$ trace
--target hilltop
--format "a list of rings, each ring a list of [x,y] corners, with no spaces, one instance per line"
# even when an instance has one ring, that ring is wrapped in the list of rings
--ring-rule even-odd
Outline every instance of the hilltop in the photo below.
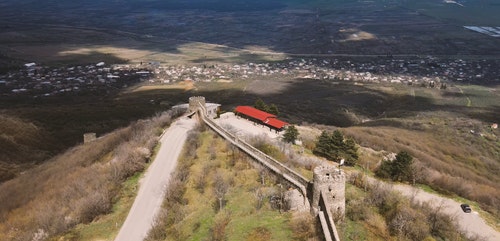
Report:
[[[19,240],[28,240],[38,231],[33,223],[42,223],[44,230],[65,235],[71,239],[94,228],[92,221],[104,217],[109,225],[124,217],[113,216],[115,209],[126,210],[146,160],[138,152],[131,156],[139,158],[125,173],[116,173],[113,157],[129,147],[126,141],[142,138],[141,119],[163,112],[193,96],[201,95],[223,106],[222,111],[231,112],[237,105],[253,105],[257,99],[274,104],[283,120],[300,126],[304,148],[311,151],[320,130],[340,130],[363,147],[358,167],[373,173],[385,155],[406,151],[414,157],[417,164],[415,183],[449,197],[466,198],[492,215],[490,222],[498,224],[500,196],[500,145],[498,128],[500,108],[500,38],[495,37],[500,19],[500,5],[493,0],[476,1],[332,0],[301,1],[191,0],[180,3],[156,0],[90,1],[85,2],[53,0],[39,4],[26,0],[0,2],[0,190],[0,203],[9,203],[0,208],[0,235],[16,236],[20,231]],[[354,207],[367,198],[359,187],[353,187],[350,192]],[[54,217],[42,212],[64,202],[70,206],[54,214],[60,222],[52,223]],[[81,145],[82,135],[88,132],[97,133],[98,143]],[[94,194],[88,200],[68,189],[63,184]],[[361,216],[376,224],[379,217],[364,209]],[[104,177],[109,185],[102,189],[93,176]],[[160,127],[154,128],[143,136],[157,135]],[[17,225],[26,225],[24,230],[10,229]],[[91,223],[80,232],[80,223]],[[281,237],[291,237],[292,232],[284,232]],[[378,237],[390,237],[384,230]],[[348,223],[347,229],[361,226]],[[253,175],[255,170],[242,166]],[[146,149],[153,150],[150,142]]]

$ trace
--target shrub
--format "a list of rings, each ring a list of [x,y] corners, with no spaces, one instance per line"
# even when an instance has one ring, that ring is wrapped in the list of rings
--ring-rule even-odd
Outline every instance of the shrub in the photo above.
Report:
[[[297,128],[293,125],[287,127],[284,134],[283,135],[283,141],[286,141],[284,142],[295,144],[295,142],[299,135]]]
[[[162,241],[166,239],[167,235],[165,227],[166,226],[165,221],[167,218],[168,214],[166,210],[161,210],[158,216],[156,217],[154,222],[151,228],[146,236],[145,241]]]
[[[224,212],[216,216],[214,224],[212,228],[211,229],[211,240],[214,241],[223,241],[227,240],[226,233],[226,227],[231,220],[231,217],[229,212]]]
[[[247,236],[245,240],[248,241],[267,241],[271,240],[272,236],[272,234],[267,228],[263,227],[256,227],[258,228],[254,228],[251,233]]]
[[[413,175],[412,170],[413,157],[406,152],[402,151],[396,155],[396,159],[392,161],[388,160],[384,160],[381,165],[376,172],[377,176],[384,178],[390,178],[394,181],[410,181],[413,179],[412,176]]]
[[[77,212],[81,222],[86,223],[90,222],[96,217],[109,211],[111,207],[111,199],[103,188],[101,191],[97,190],[90,194],[80,201],[77,207]]]
[[[301,212],[293,215],[290,225],[292,230],[293,230],[293,236],[294,240],[304,241],[311,240],[319,240],[317,236],[319,235],[316,232],[316,221],[314,217],[308,212]]]
[[[275,146],[271,143],[267,136],[255,136],[250,140],[250,144],[259,150],[268,155],[274,158],[279,161],[283,161],[282,162],[286,161],[285,155]]]

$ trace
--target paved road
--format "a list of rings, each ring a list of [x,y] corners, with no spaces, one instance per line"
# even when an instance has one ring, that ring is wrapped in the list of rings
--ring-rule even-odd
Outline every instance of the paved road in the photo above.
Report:
[[[488,241],[500,241],[500,232],[498,232],[491,227],[480,217],[478,213],[473,210],[471,213],[464,213],[460,207],[460,204],[454,200],[434,194],[426,192],[417,188],[407,185],[397,184],[392,187],[406,196],[410,197],[414,197],[414,200],[420,202],[428,202],[435,205],[437,207],[441,206],[443,212],[455,218],[461,229],[469,235],[475,235],[479,237],[484,237]]]
[[[164,198],[164,191],[171,174],[175,169],[178,158],[181,152],[186,139],[188,131],[192,129],[195,125],[195,120],[183,117],[171,125],[161,138],[161,147],[155,159],[146,172],[144,177],[141,179],[138,194],[129,213],[116,238],[115,241],[140,241],[144,239],[152,225],[155,217],[160,209]]]

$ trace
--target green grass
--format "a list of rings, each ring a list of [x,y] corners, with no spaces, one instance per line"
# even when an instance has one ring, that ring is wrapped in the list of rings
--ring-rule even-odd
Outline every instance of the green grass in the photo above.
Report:
[[[432,188],[432,187],[429,186],[424,184],[417,184],[416,186],[420,189],[428,193],[440,195],[440,193]]]
[[[474,85],[464,85],[459,87],[463,90],[465,96],[469,99],[470,103],[469,107],[470,106],[474,107],[485,108],[497,106],[500,100],[500,94],[496,91],[494,89],[482,86]]]
[[[250,164],[251,160],[239,151],[233,156],[232,152],[227,150],[227,145],[225,141],[210,131],[205,131],[200,134],[195,160],[183,159],[179,162],[191,164],[187,168],[185,164],[178,164],[189,169],[188,179],[184,183],[186,189],[183,195],[186,204],[182,205],[183,217],[181,221],[173,224],[180,235],[177,239],[167,232],[167,238],[175,240],[204,240],[211,237],[218,222],[226,216],[229,220],[223,232],[227,240],[246,240],[253,235],[258,228],[265,228],[270,234],[271,240],[292,240],[293,232],[290,226],[291,213],[280,213],[279,210],[272,209],[266,194],[261,208],[257,209],[256,204],[255,189],[260,187],[263,193],[268,193],[276,192],[275,183],[266,180],[264,187],[259,182],[259,172]],[[224,206],[221,210],[217,210],[219,204],[214,191],[215,187],[214,180],[217,175],[222,175],[229,186],[228,190],[224,198]],[[204,175],[203,190],[200,190],[200,175]],[[172,226],[163,228],[172,230]],[[231,164],[233,158],[237,159]],[[213,155],[214,149],[217,154]],[[187,152],[189,147],[185,147]]]
[[[363,225],[357,222],[347,219],[341,226],[340,236],[341,240],[349,241],[350,240],[354,241],[361,240],[367,240],[367,232]]]
[[[289,227],[290,213],[280,213],[276,210],[271,210],[268,205],[259,210],[255,210],[255,203],[249,200],[254,199],[253,194],[247,191],[240,190],[236,190],[228,196],[230,201],[226,207],[232,215],[232,219],[227,228],[228,230],[228,240],[232,240],[237,241],[242,240],[246,240],[247,236],[256,228],[260,227],[264,227],[272,233],[272,240],[290,240],[292,236],[292,232]]]

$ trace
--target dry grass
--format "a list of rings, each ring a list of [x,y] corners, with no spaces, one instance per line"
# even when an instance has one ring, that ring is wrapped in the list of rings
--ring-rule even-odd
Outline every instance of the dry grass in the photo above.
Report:
[[[0,114],[0,146],[2,147],[2,151],[0,151],[0,182],[12,178],[19,171],[33,163],[36,163],[48,158],[50,153],[46,150],[52,141],[45,131],[32,123],[22,119],[4,114]],[[29,159],[29,163],[25,161]]]
[[[156,137],[160,134],[159,130],[169,124],[171,119],[171,112],[147,120],[139,121],[127,127],[109,134],[93,142],[77,146],[45,163],[27,171],[20,176],[1,184],[0,191],[0,240],[31,240],[35,234],[42,232],[50,237],[63,233],[78,224],[91,222],[103,214],[110,212],[114,199],[121,187],[122,182],[136,172],[141,170],[149,157],[140,149],[152,150],[156,144]]]
[[[131,90],[131,92],[149,91],[154,90],[165,90],[178,89],[185,90],[193,88],[189,86],[187,86],[187,83],[183,82],[181,82],[177,84],[165,85],[146,85],[140,86]]]
[[[459,231],[458,227],[453,218],[441,212],[439,207],[435,207],[427,203],[413,203],[408,199],[395,192],[388,186],[378,183],[368,185],[367,192],[363,191],[364,185],[359,179],[363,175],[352,175],[348,181],[355,185],[348,185],[346,192],[346,211],[347,223],[352,222],[356,222],[355,226],[363,226],[366,231],[365,236],[372,240],[469,240],[464,234]],[[343,240],[355,240],[351,230],[345,228],[345,223],[340,224]]]
[[[408,151],[415,158],[419,169],[417,175],[418,181],[446,194],[454,194],[479,202],[482,208],[499,217],[500,213],[499,205],[500,201],[500,177],[498,173],[500,166],[496,154],[500,147],[484,138],[466,133],[453,132],[449,129],[436,127],[426,131],[418,131],[389,127],[372,128],[368,127],[351,127],[344,130],[347,136],[352,136],[360,145],[371,147],[377,150],[384,150],[390,152]],[[370,167],[373,171],[377,166],[372,163]]]
[[[176,172],[167,190],[167,196],[164,203],[164,214],[159,217],[157,223],[150,233],[148,240],[278,240],[317,240],[315,225],[315,220],[308,214],[291,217],[287,212],[279,212],[280,205],[272,202],[280,193],[280,189],[275,185],[281,181],[273,175],[264,171],[245,154],[234,148],[212,132],[199,130],[190,136],[184,150],[185,155],[180,161]]]

